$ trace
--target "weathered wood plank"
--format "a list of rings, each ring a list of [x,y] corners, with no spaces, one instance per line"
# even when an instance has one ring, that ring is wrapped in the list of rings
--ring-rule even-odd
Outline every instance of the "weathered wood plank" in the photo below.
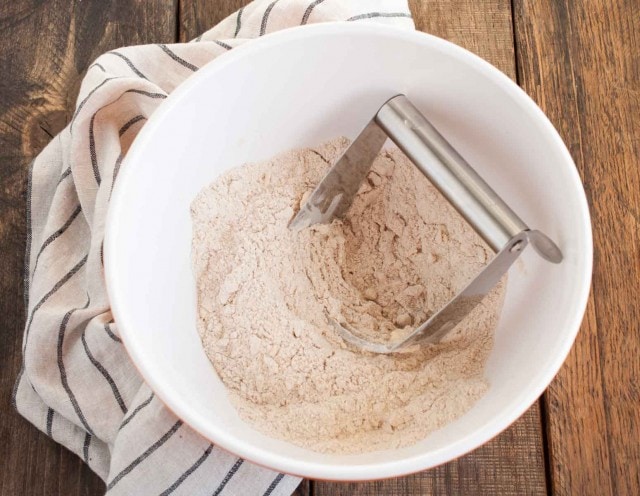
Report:
[[[293,496],[311,496],[311,481],[304,479],[300,484],[296,490],[292,495]]]
[[[344,484],[314,481],[311,486],[314,495],[352,495],[385,494],[393,495],[454,494],[546,494],[545,468],[539,404],[536,404],[513,426],[494,440],[473,453],[442,467],[411,476],[393,480],[359,484]],[[478,54],[495,65],[512,78],[516,78],[511,8],[509,0],[489,0],[481,2],[470,0],[414,0],[410,2],[418,29],[446,38]],[[214,2],[203,0],[181,0],[180,36],[183,41],[194,38],[245,4],[243,0],[221,0]]]
[[[591,209],[594,230],[595,258],[592,295],[585,320],[573,350],[563,368],[547,392],[551,477],[554,494],[636,495],[640,489],[640,315],[638,300],[640,292],[640,172],[638,168],[640,125],[640,59],[638,50],[640,35],[640,8],[637,1],[608,0],[516,0],[515,13],[521,83],[547,113],[568,145],[584,181]]]
[[[484,0],[480,2],[472,0],[409,0],[410,7],[413,14],[417,29],[441,37],[459,45],[482,57],[507,74],[512,79],[516,80],[513,30],[510,0]]]
[[[246,0],[218,0],[214,1],[200,0],[180,0],[180,16],[179,21],[181,41],[188,41],[197,37],[217,24],[222,20],[248,3]]]
[[[376,495],[395,496],[451,495],[513,495],[511,496],[546,494],[543,455],[540,443],[533,443],[531,439],[537,439],[540,435],[539,415],[537,409],[532,408],[510,428],[490,442],[470,454],[434,469],[401,478],[373,482],[357,483],[338,483],[314,482],[314,496],[372,496]]]
[[[11,391],[20,367],[24,311],[22,293],[22,268],[26,233],[25,218],[25,183],[28,163],[65,124],[71,116],[82,75],[92,60],[102,52],[124,45],[154,42],[171,42],[175,41],[177,0],[113,1],[53,0],[46,2],[31,0],[0,0],[0,139],[0,289],[0,314],[2,334],[0,341],[0,361],[2,368],[0,379],[0,494],[9,496],[34,495],[96,495],[104,493],[104,485],[77,457],[47,438],[17,415],[10,405]]]

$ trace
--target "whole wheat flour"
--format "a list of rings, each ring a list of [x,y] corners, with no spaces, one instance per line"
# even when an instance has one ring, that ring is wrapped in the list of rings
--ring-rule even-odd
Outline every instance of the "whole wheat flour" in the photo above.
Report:
[[[355,453],[410,445],[467,411],[488,388],[482,372],[491,346],[504,288],[502,284],[438,345],[421,345],[401,354],[377,355],[354,349],[339,338],[330,320],[338,321],[367,338],[383,342],[409,331],[442,305],[485,265],[492,252],[399,150],[380,153],[345,219],[291,233],[286,226],[304,200],[349,142],[339,138],[315,149],[290,151],[263,163],[249,164],[228,171],[198,195],[191,206],[194,230],[193,255],[197,283],[200,333],[205,350],[242,418],[267,434],[319,452]]]

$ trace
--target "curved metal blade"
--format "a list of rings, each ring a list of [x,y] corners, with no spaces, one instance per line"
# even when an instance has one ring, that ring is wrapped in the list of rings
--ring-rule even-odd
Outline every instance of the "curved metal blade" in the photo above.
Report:
[[[299,212],[290,222],[288,227],[296,231],[318,223],[328,223],[334,218],[343,216],[348,210],[361,185],[387,138],[386,134],[372,119],[331,168],[306,201],[301,207]]]
[[[486,296],[498,283],[522,252],[529,242],[529,231],[523,231],[512,238],[494,257],[475,278],[440,310],[401,341],[389,344],[372,343],[361,338],[334,322],[338,329],[339,334],[348,342],[364,350],[376,353],[392,353],[415,343],[423,341],[434,343],[438,341],[464,319]]]

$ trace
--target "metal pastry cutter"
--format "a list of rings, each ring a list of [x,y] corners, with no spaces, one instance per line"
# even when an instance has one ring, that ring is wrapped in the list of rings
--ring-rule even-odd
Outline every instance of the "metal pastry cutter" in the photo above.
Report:
[[[553,263],[560,263],[563,257],[561,251],[551,239],[538,230],[532,230],[497,194],[404,95],[398,95],[387,101],[333,166],[315,189],[290,223],[289,228],[298,230],[319,223],[326,223],[345,215],[375,159],[388,137],[410,158],[415,165],[437,188],[496,253],[483,270],[443,307],[401,340],[390,344],[373,343],[358,337],[338,323],[334,322],[342,338],[359,348],[376,353],[391,353],[419,342],[436,343],[467,316],[496,285],[529,243],[542,258]]]

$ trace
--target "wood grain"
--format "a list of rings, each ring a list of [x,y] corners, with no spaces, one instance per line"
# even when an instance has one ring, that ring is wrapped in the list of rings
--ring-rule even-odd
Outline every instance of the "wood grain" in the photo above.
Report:
[[[308,480],[304,479],[297,488],[292,495],[293,496],[312,496],[311,487],[312,482]]]
[[[539,405],[536,403],[515,425],[486,445],[465,457],[433,470],[393,480],[356,484],[345,484],[315,481],[311,483],[312,494],[321,496],[338,495],[372,495],[377,494],[396,495],[453,494],[546,494],[545,464]],[[516,78],[511,6],[509,0],[488,0],[481,2],[470,0],[440,0],[416,1],[409,2],[418,29],[449,39],[487,59],[512,78]],[[203,0],[181,0],[180,39],[191,40],[245,4],[242,0],[221,0],[214,2]]]
[[[593,221],[595,254],[592,294],[584,323],[570,356],[546,394],[548,405],[547,422],[550,445],[551,483],[554,494],[638,495],[640,491],[640,308],[637,301],[640,290],[640,172],[637,164],[640,153],[640,6],[637,1],[613,0],[517,0],[514,4],[521,85],[541,106],[559,130],[570,149],[585,184]]]
[[[195,38],[206,31],[213,27],[221,21],[248,3],[246,0],[217,0],[213,1],[201,0],[180,0],[179,35],[180,41],[185,42]]]
[[[516,78],[511,4],[509,0],[410,0],[409,4],[418,30],[444,38],[465,48],[487,60],[515,80]]]
[[[173,42],[176,31],[175,16],[177,0],[113,0],[109,1],[65,0],[0,0],[0,155],[0,314],[2,335],[0,347],[0,494],[4,496],[41,495],[95,495],[104,493],[104,485],[77,457],[43,435],[19,416],[10,405],[11,391],[20,367],[22,334],[25,319],[22,292],[22,268],[26,233],[25,218],[26,175],[29,162],[66,123],[71,116],[82,75],[92,60],[102,52],[124,45],[153,42]]]
[[[339,483],[313,482],[314,496],[372,496],[376,495],[395,496],[448,495],[514,495],[512,496],[546,494],[543,454],[541,445],[534,441],[540,437],[539,412],[532,408],[510,428],[490,442],[470,454],[437,468],[409,476],[375,482],[355,483]]]

